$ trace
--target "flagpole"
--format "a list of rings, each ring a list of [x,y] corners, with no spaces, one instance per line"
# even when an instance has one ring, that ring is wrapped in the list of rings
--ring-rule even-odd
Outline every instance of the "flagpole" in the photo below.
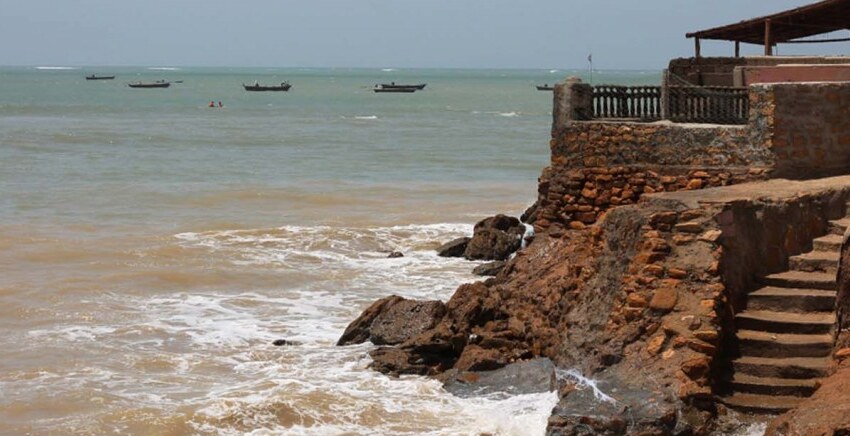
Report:
[[[593,68],[592,53],[590,53],[587,58],[589,63],[590,73],[590,84],[592,87],[593,83]]]

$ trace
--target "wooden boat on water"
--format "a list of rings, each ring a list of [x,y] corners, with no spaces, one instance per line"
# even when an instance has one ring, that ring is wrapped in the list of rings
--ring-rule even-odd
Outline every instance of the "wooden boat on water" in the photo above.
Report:
[[[114,75],[110,76],[97,76],[99,75],[92,74],[92,75],[85,76],[86,80],[112,80],[116,77]]]
[[[417,88],[409,88],[411,87],[403,88],[398,87],[392,88],[386,88],[376,87],[372,90],[376,93],[412,93],[417,91]]]
[[[161,80],[154,82],[137,82],[129,83],[128,86],[132,88],[168,88],[171,84],[165,81]]]
[[[247,85],[243,83],[242,85],[245,91],[287,91],[293,86],[287,82],[283,82],[279,85],[267,86],[259,85],[256,81],[254,85]]]
[[[383,84],[377,85],[383,89],[404,88],[404,89],[408,88],[412,88],[416,90],[421,90],[425,88],[427,84],[406,85],[402,84],[395,84],[395,82],[391,82],[390,84]]]
[[[535,88],[539,91],[552,91],[554,90],[554,86],[550,86],[547,84],[545,84],[542,86],[539,85]]]

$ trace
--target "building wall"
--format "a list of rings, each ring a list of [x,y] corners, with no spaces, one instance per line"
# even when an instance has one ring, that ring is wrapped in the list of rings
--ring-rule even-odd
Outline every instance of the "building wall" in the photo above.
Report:
[[[850,64],[850,57],[836,56],[832,57],[802,56],[752,56],[750,57],[717,57],[683,58],[672,59],[668,66],[668,71],[675,76],[695,85],[708,86],[734,86],[734,72],[735,67],[754,66],[773,66],[785,64]],[[682,84],[674,80],[671,84]]]

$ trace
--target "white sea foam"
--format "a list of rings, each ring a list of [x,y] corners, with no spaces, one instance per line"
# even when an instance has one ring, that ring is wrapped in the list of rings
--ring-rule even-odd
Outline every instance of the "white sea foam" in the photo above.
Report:
[[[513,111],[511,112],[501,112],[497,114],[504,117],[515,117],[519,116],[519,113]]]
[[[393,72],[397,71],[397,69],[391,68],[385,68],[380,70],[383,72]]]
[[[353,118],[360,120],[377,120],[378,118],[378,116],[372,115],[370,116],[356,116]]]
[[[180,71],[181,69],[182,68],[172,67],[149,67],[148,70],[159,71]]]
[[[563,379],[567,378],[571,379],[577,383],[577,387],[582,388],[591,388],[595,398],[601,402],[608,402],[616,405],[616,400],[600,390],[597,385],[595,380],[585,377],[578,371],[574,369],[556,369],[556,371],[558,378]]]
[[[58,66],[38,66],[34,69],[41,70],[75,70],[80,69],[76,67]]]
[[[553,74],[559,72],[559,70],[555,69],[553,69],[548,71],[550,72],[548,73]]]

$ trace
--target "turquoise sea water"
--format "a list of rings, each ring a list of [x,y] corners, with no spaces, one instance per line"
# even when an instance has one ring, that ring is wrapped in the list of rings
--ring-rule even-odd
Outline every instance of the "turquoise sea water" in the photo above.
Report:
[[[441,390],[438,383],[418,378],[393,380],[367,370],[369,346],[340,348],[332,346],[346,324],[373,300],[392,293],[409,297],[447,299],[459,284],[471,280],[472,262],[437,258],[435,244],[469,232],[476,220],[500,212],[518,214],[535,199],[537,179],[549,156],[552,93],[535,91],[534,85],[554,82],[584,71],[75,67],[71,68],[1,67],[0,78],[0,326],[6,333],[0,340],[0,432],[48,432],[213,433],[270,431],[309,434],[474,434],[479,431],[512,434],[542,431],[554,394],[515,399],[455,399]],[[594,72],[594,83],[658,84],[660,72]],[[389,81],[429,84],[416,94],[374,94],[371,86]],[[240,85],[256,81],[265,84],[291,82],[290,93],[248,93]],[[130,89],[128,81],[181,80],[167,89]],[[299,341],[303,345],[284,349],[268,346],[276,337]],[[113,81],[85,81],[85,74],[117,75]],[[404,251],[401,260],[386,260],[386,251]],[[223,103],[224,108],[207,108],[210,100]]]

